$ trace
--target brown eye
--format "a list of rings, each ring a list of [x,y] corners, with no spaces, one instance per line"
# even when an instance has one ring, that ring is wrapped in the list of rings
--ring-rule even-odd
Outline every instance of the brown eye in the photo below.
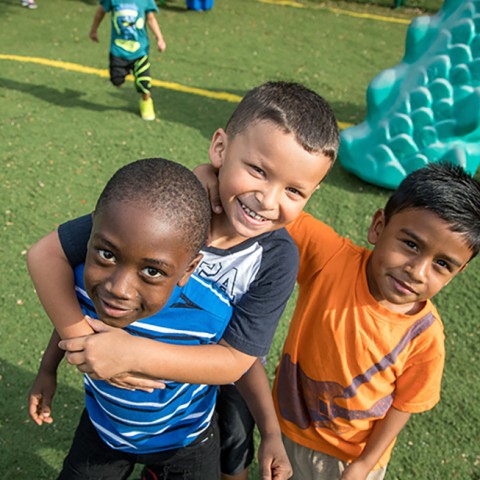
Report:
[[[107,261],[111,262],[115,261],[115,257],[113,253],[111,251],[102,249],[98,249],[97,251],[99,256],[104,260]]]
[[[288,187],[287,190],[289,192],[295,195],[295,196],[299,196],[303,197],[302,191],[301,193],[298,189],[292,187]]]
[[[161,271],[155,268],[151,267],[147,267],[142,270],[142,271],[144,275],[150,278],[158,278],[164,275]]]

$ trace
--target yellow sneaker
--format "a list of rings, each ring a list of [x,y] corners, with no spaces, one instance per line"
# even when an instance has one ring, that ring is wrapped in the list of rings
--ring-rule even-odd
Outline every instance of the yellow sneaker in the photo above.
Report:
[[[143,120],[150,121],[155,119],[155,113],[152,99],[151,97],[146,100],[145,100],[141,98],[140,101],[140,110],[141,116]]]

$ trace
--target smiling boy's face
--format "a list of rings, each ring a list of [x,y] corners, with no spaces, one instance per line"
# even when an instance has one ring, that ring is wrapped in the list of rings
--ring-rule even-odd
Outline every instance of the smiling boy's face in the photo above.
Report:
[[[386,225],[383,210],[377,211],[373,218],[368,235],[369,243],[376,245],[367,265],[367,278],[370,292],[380,304],[393,311],[406,314],[416,314],[423,306],[425,301],[435,295],[452,280],[454,276],[463,270],[471,258],[472,252],[462,234],[451,230],[450,225],[433,212],[425,209],[407,209],[393,215]]]
[[[152,315],[160,310],[168,301],[176,285],[183,286],[199,262],[201,255],[192,260],[192,251],[185,247],[185,242],[178,230],[167,221],[157,214],[150,213],[148,209],[125,202],[118,202],[112,200],[94,215],[93,227],[89,242],[84,274],[85,288],[94,305],[99,318],[106,323],[115,327],[124,327],[135,321]]]
[[[284,227],[295,219],[303,209],[307,201],[328,173],[332,163],[331,159],[320,152],[307,152],[297,141],[293,134],[285,132],[273,123],[268,121],[261,121],[251,125],[242,132],[231,138],[221,129],[215,132],[210,149],[210,158],[213,166],[219,169],[219,191],[223,209],[223,225],[227,225],[227,235],[244,239]]]

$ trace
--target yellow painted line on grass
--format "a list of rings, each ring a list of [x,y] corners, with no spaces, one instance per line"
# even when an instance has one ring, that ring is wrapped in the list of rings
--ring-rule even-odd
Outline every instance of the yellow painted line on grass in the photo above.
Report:
[[[108,70],[99,69],[69,62],[53,60],[37,57],[33,57],[14,55],[0,54],[0,60],[11,60],[26,63],[33,63],[70,71],[95,75],[102,77],[109,78],[109,74]],[[190,87],[173,82],[169,82],[152,79],[152,85],[184,93],[188,93],[205,97],[237,103],[241,100],[241,96],[225,92],[215,92],[204,89],[194,87]],[[126,80],[133,81],[133,77],[129,75]]]
[[[296,8],[306,8],[306,6],[300,3],[290,0],[258,0],[262,3],[272,4],[282,6],[290,6]]]
[[[305,8],[323,10],[336,14],[354,17],[358,18],[374,20],[394,23],[407,24],[407,25],[411,23],[411,20],[365,13],[362,13],[339,9],[335,8],[319,6],[307,6],[298,2],[291,0],[257,0],[261,3],[271,4],[279,6],[289,6],[295,8]]]
[[[338,121],[337,123],[338,123],[340,130],[344,130],[345,129],[353,126],[354,124],[351,123]]]
[[[408,19],[404,19],[392,17],[388,17],[372,14],[363,13],[347,11],[339,9],[333,8],[324,8],[333,13],[341,15],[352,16],[352,17],[368,19],[387,22],[394,23],[404,24],[409,25],[412,20]]]
[[[61,69],[76,72],[94,75],[102,77],[108,78],[109,74],[108,70],[94,68],[75,63],[48,59],[43,58],[4,54],[0,54],[0,60],[7,60],[16,61],[24,63],[32,63]],[[215,99],[227,101],[233,103],[239,103],[242,98],[241,96],[224,92],[214,92],[204,89],[185,86],[177,83],[161,81],[152,79],[152,84],[163,88],[178,91],[184,93],[188,93]],[[352,126],[352,124],[344,122],[338,122],[341,130]],[[133,81],[133,76],[129,75],[126,80]]]

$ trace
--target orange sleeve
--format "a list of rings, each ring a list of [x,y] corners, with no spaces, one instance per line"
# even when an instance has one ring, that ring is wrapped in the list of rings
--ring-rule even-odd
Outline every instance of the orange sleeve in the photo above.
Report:
[[[325,265],[332,256],[336,254],[346,240],[337,234],[332,228],[314,217],[308,213],[302,212],[298,218],[286,228],[296,243],[300,256],[300,265],[298,277],[299,283],[302,283],[302,279],[308,278],[322,270]]]

